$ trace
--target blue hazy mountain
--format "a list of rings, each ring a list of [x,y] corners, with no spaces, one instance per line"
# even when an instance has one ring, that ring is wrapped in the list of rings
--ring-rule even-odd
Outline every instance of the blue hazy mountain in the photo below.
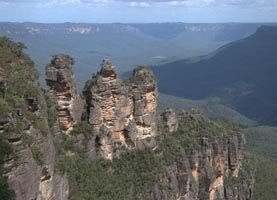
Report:
[[[277,120],[277,95],[276,91],[277,81],[276,77],[277,71],[277,26],[262,26],[252,35],[243,39],[228,44],[220,48],[211,54],[194,59],[181,60],[163,65],[154,67],[154,71],[157,75],[159,79],[161,92],[172,95],[192,99],[204,99],[214,97],[219,98],[222,103],[236,110],[246,116],[259,122],[272,123],[276,124]]]
[[[50,55],[58,53],[67,53],[73,56],[76,61],[76,66],[75,70],[77,80],[82,83],[91,76],[91,72],[96,71],[100,63],[103,58],[110,58],[118,67],[121,72],[129,70],[135,66],[143,64],[149,65],[154,64],[160,64],[186,58],[193,57],[208,53],[229,42],[243,38],[253,33],[260,24],[237,24],[233,23],[221,24],[197,24],[175,23],[126,24],[96,24],[74,23],[52,24],[28,23],[0,23],[0,35],[5,35],[17,41],[24,42],[28,48],[27,51],[38,66],[40,72],[43,76],[45,65],[50,61]]]

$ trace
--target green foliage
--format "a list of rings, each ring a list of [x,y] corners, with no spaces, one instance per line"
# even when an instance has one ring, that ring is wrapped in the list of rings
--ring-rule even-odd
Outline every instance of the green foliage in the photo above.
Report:
[[[248,185],[252,185],[252,182],[256,172],[256,170],[258,163],[257,161],[257,157],[251,154],[246,154],[241,164],[238,177],[232,176],[225,176],[224,181],[224,183],[225,187],[230,188],[236,188],[234,187],[240,188],[244,185],[246,184]]]
[[[254,195],[253,200],[271,200],[276,199],[277,195],[277,189],[276,185],[277,181],[277,165],[271,161],[267,159],[260,157],[255,158],[259,160],[256,175],[256,180],[254,190]]]
[[[48,124],[50,128],[54,128],[53,127],[57,119],[57,115],[56,106],[55,102],[48,96],[46,95],[44,95],[46,100],[47,108]]]
[[[207,114],[209,118],[215,119],[218,118],[224,118],[235,122],[247,127],[255,125],[255,122],[246,117],[240,113],[234,110],[226,105],[224,105],[221,103],[219,98],[210,98],[199,100],[195,100],[187,99],[179,97],[172,96],[160,93],[159,95],[158,104],[158,110],[163,111],[167,108],[172,108],[176,110],[190,110],[193,108],[197,108],[201,110]]]
[[[0,165],[3,164],[3,161],[6,156],[12,153],[12,147],[6,142],[4,140],[1,136],[0,138]],[[1,166],[0,168],[1,170]]]
[[[1,88],[4,92],[0,99],[0,113],[6,115],[11,112],[12,122],[8,128],[4,130],[4,132],[0,138],[0,199],[15,199],[14,194],[9,188],[7,182],[7,178],[2,176],[2,165],[6,156],[12,153],[12,146],[6,142],[7,138],[6,138],[10,133],[17,134],[19,138],[21,135],[24,144],[31,148],[32,155],[38,164],[43,165],[43,154],[37,146],[33,145],[33,135],[25,131],[29,126],[31,124],[43,133],[47,133],[45,125],[42,119],[39,119],[37,115],[28,110],[28,102],[25,100],[29,97],[39,97],[41,94],[41,90],[37,82],[37,74],[32,61],[28,56],[24,54],[23,49],[26,47],[21,43],[16,43],[4,37],[0,37],[0,76],[3,83]]]
[[[76,136],[81,134],[84,135],[87,140],[90,139],[91,136],[93,136],[93,130],[90,124],[89,125],[86,121],[82,121],[80,122],[75,126],[73,130],[73,131],[69,134],[74,135]]]
[[[253,200],[267,200],[276,199],[277,193],[276,182],[277,184],[277,138],[277,127],[261,126],[259,127],[255,127],[249,128],[244,130],[246,136],[247,144],[247,150],[253,154],[257,156],[254,157],[256,164],[257,168],[255,176],[255,183]]]
[[[11,112],[12,110],[12,109],[8,103],[9,102],[4,101],[6,100],[2,98],[0,98],[0,113],[3,114],[7,114]]]
[[[0,176],[0,199],[3,200],[15,200],[15,196],[14,192],[10,189],[7,181],[7,178],[5,177]]]
[[[44,163],[44,158],[43,154],[38,146],[34,145],[30,147],[32,148],[31,149],[32,155],[34,159],[38,165],[43,165]]]
[[[7,38],[0,37],[0,55],[1,77],[5,80],[6,84],[6,90],[5,97],[6,102],[9,102],[9,105],[13,108],[24,105],[26,97],[38,96],[40,92],[38,85],[33,81],[37,79],[37,73],[34,68],[34,64],[28,56],[24,54],[23,49],[26,47],[21,43],[17,43],[13,42]]]
[[[76,160],[67,158],[58,162],[63,165],[59,167],[62,171],[66,171],[69,176],[71,190],[70,199],[74,200],[81,199],[101,199],[105,200],[128,199],[138,199],[139,196],[143,196],[142,191],[146,190],[155,183],[157,174],[161,168],[161,163],[159,158],[154,156],[150,149],[143,151],[135,151],[124,154],[119,158],[114,159],[112,162],[104,160],[92,161],[84,160],[80,159]]]
[[[209,199],[209,193],[204,190],[200,190],[198,198],[200,199],[198,200],[205,200]]]
[[[61,151],[58,161],[58,168],[61,173],[65,173],[69,176],[70,189],[70,199],[74,200],[83,199],[119,200],[126,199],[146,199],[149,191],[158,180],[158,175],[166,171],[166,168],[184,157],[187,151],[194,147],[203,136],[211,140],[225,133],[230,134],[234,133],[235,128],[226,122],[215,122],[202,118],[196,121],[194,113],[184,113],[180,122],[180,128],[175,134],[161,134],[158,139],[159,147],[154,151],[150,149],[138,150],[129,151],[121,154],[119,158],[114,158],[113,161],[101,160],[90,161],[82,157],[75,148],[77,143],[76,138],[71,136],[63,147],[64,151]],[[82,133],[85,134],[83,130],[86,124],[75,129],[76,133],[72,132],[73,135]],[[77,152],[74,154],[67,154],[68,151]],[[214,133],[209,134],[210,130]]]
[[[25,133],[25,135],[24,133],[22,139],[23,143],[29,147],[32,145],[33,141],[33,136],[29,134]]]
[[[3,162],[6,156],[12,153],[12,147],[6,142],[4,140],[1,136],[0,138],[0,199],[3,200],[11,200],[15,199],[15,197],[14,192],[10,189],[8,185],[7,178],[2,176],[3,170],[2,168]]]
[[[244,129],[247,141],[247,150],[256,154],[262,155],[267,157],[275,162],[277,162],[277,128],[275,127],[263,126],[259,126],[261,127],[254,127],[246,129]]]
[[[90,140],[93,135],[93,131],[91,125],[84,121],[79,122],[70,133],[70,135],[66,136],[63,137],[62,141],[63,141],[61,145],[60,143],[58,150],[60,154],[65,154],[69,153],[74,154],[74,155],[79,157],[84,158],[86,157],[88,141]]]
[[[43,135],[47,135],[48,133],[48,127],[46,122],[42,119],[36,118],[36,119],[33,123],[34,128],[38,129]]]
[[[87,140],[78,140],[78,138],[74,136],[73,137],[69,137],[65,138],[62,144],[61,145],[62,150],[64,153],[68,152],[73,153],[79,157],[85,158],[86,157],[87,147]]]

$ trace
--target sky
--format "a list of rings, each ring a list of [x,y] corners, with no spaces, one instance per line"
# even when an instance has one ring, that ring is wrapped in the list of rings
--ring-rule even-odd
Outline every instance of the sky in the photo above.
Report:
[[[73,22],[105,23],[120,22],[126,23],[133,22],[139,23],[158,22],[194,22],[203,23],[226,22],[277,22],[277,0],[141,0],[143,1],[135,0],[0,0],[0,21],[23,22],[37,22],[50,23]]]

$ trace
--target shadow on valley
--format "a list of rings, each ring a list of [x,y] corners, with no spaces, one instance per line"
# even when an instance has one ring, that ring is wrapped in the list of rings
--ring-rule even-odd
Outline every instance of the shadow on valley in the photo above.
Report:
[[[214,97],[219,98],[221,103],[239,112],[249,118],[264,124],[277,124],[277,93],[274,91],[277,84],[276,73],[277,75],[277,27],[271,26],[261,26],[256,33],[246,38],[226,45],[220,48],[216,51],[208,56],[204,56],[197,60],[182,60],[160,66],[152,67],[159,80],[159,87],[161,92],[167,94],[175,96],[198,100]]]

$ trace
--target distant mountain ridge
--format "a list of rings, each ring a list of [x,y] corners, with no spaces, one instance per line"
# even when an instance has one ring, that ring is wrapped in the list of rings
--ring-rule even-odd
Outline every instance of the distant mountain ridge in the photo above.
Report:
[[[235,39],[244,35],[247,35],[254,31],[257,27],[261,25],[260,23],[217,23],[211,24],[207,23],[146,23],[148,24],[140,23],[132,23],[128,24],[122,23],[102,24],[94,23],[56,23],[48,24],[27,22],[23,23],[0,22],[0,33],[8,35],[11,34],[29,34],[33,35],[38,34],[62,33],[73,34],[75,33],[80,34],[94,34],[100,32],[110,32],[114,33],[131,32],[141,32],[145,34],[160,38],[166,38],[168,39],[174,37],[183,32],[215,32],[219,33],[216,39],[225,40],[231,40],[220,36],[221,32],[227,31],[233,34]]]
[[[160,90],[164,93],[177,96],[194,99],[202,99],[210,97],[219,97],[223,103],[238,111],[244,115],[260,122],[277,123],[277,95],[275,89],[277,82],[275,74],[277,74],[277,26],[262,26],[252,35],[244,39],[226,45],[210,55],[202,57],[195,61],[183,60],[178,61],[153,68],[160,81]]]
[[[59,24],[21,23],[6,23],[2,22],[0,25],[0,35],[9,37],[14,40],[24,42],[28,48],[27,52],[33,59],[38,66],[40,72],[43,76],[44,69],[51,55],[58,53],[66,53],[72,55],[76,61],[76,77],[81,86],[91,75],[91,71],[96,71],[98,66],[103,58],[111,58],[118,67],[121,73],[134,68],[137,64],[154,65],[166,63],[185,58],[193,57],[208,53],[229,42],[243,38],[253,33],[262,24],[238,24],[234,23],[220,24],[198,24],[176,23],[125,24],[118,23],[110,24],[65,23]]]

